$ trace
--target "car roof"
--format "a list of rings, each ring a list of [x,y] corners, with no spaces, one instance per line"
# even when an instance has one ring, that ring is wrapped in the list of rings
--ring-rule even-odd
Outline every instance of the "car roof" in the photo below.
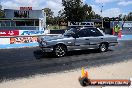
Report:
[[[71,28],[69,29],[73,29],[77,31],[78,31],[89,28],[98,28],[96,27],[79,27],[77,28]]]
[[[83,27],[79,29],[83,30],[81,29],[92,28],[97,28],[95,27]]]

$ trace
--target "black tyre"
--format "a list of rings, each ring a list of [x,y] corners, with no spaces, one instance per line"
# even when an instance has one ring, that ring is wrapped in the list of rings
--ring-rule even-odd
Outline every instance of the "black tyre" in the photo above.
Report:
[[[108,49],[108,44],[104,43],[100,44],[99,48],[100,52],[106,52]]]
[[[85,87],[91,84],[90,80],[88,78],[84,77],[85,78],[81,78],[79,81],[81,85],[81,86]]]
[[[54,52],[55,56],[60,57],[61,57],[65,56],[67,51],[66,46],[62,45],[56,45],[54,48]]]

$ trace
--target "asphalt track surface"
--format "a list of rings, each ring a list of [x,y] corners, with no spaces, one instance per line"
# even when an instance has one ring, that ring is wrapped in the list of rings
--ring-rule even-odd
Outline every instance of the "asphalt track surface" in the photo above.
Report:
[[[6,79],[7,80],[13,79],[26,77],[30,77],[37,74],[44,74],[60,72],[70,70],[77,69],[83,67],[89,67],[87,68],[104,65],[106,64],[119,63],[123,61],[132,59],[132,40],[128,40],[130,41],[120,41],[119,45],[117,46],[112,47],[106,52],[101,53],[96,50],[92,50],[74,51],[70,52],[64,57],[59,58],[55,58],[52,53],[46,55],[42,53],[39,47],[29,48],[11,49],[1,49],[0,52],[0,82]]]

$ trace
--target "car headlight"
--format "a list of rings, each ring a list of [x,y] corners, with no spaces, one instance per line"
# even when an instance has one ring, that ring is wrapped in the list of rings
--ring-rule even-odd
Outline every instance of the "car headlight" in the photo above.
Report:
[[[48,44],[44,41],[42,41],[42,45],[46,45]]]

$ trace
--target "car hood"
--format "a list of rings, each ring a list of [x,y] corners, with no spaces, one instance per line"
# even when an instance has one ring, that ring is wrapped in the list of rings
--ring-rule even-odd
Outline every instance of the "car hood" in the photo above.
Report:
[[[56,40],[59,39],[63,39],[65,37],[62,35],[47,35],[42,37],[41,36],[41,40],[46,41]]]
[[[113,37],[117,38],[117,36],[106,34],[103,36],[108,37]]]

